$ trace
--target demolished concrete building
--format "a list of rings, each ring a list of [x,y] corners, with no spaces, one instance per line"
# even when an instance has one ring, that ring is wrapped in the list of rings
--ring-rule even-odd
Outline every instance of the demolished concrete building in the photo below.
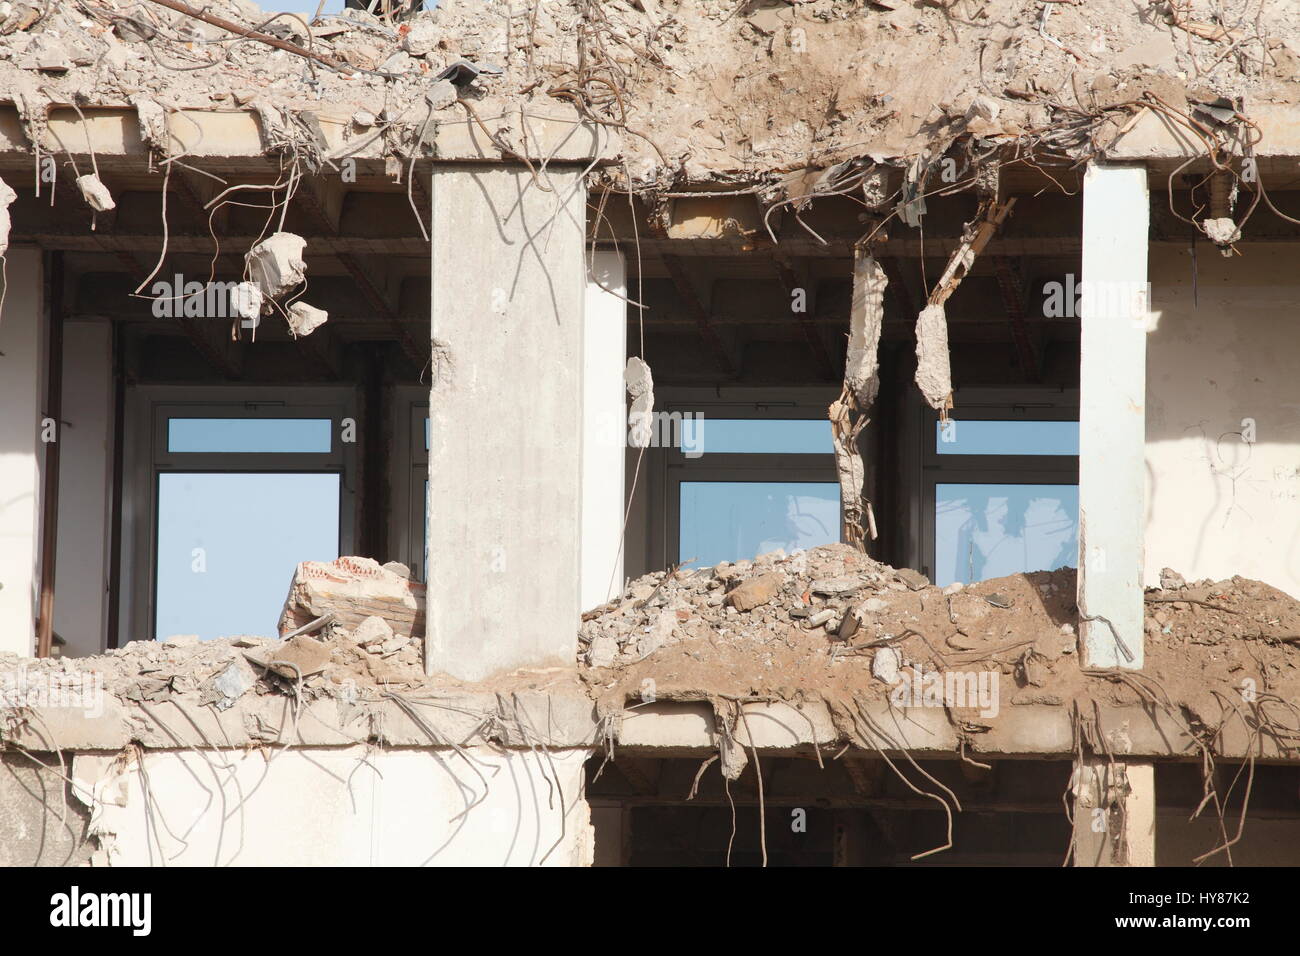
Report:
[[[0,861],[9,864],[1044,864],[1295,864],[1300,843],[1300,497],[1300,339],[1288,332],[1300,242],[1300,12],[1280,1],[1234,21],[1209,2],[547,0],[450,0],[406,17],[336,9],[312,19],[235,0],[76,0],[50,5],[0,2],[0,714]]]

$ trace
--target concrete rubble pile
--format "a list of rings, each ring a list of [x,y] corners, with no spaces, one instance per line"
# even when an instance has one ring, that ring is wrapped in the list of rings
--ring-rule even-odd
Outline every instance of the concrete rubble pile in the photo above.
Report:
[[[341,120],[353,142],[379,141],[386,156],[402,159],[427,145],[429,123],[471,121],[468,110],[490,121],[494,140],[507,151],[524,149],[530,125],[543,115],[587,118],[621,134],[624,164],[607,173],[625,186],[648,190],[676,183],[769,179],[775,192],[797,198],[817,189],[802,173],[860,159],[924,167],[958,137],[970,135],[987,146],[1031,146],[1076,159],[1105,146],[1150,96],[1205,125],[1261,103],[1293,103],[1300,98],[1300,7],[1279,1],[1225,20],[1211,0],[1138,5],[1122,0],[1046,4],[1011,0],[959,0],[946,4],[830,0],[740,7],[703,0],[612,1],[564,0],[526,6],[502,0],[449,0],[398,25],[354,9],[309,23],[302,15],[268,14],[246,0],[207,0],[204,11],[311,51],[312,58],[247,39],[147,0],[84,0],[53,4],[4,0],[0,4],[0,85],[34,129],[48,104],[138,105],[157,138],[157,109],[250,109],[259,112],[268,146],[298,139],[322,119]]]
[[[1064,706],[1089,697],[1121,704],[1142,700],[1132,688],[1086,671],[1079,659],[1075,572],[1071,569],[1014,575],[967,586],[936,587],[919,572],[884,565],[842,543],[784,555],[781,551],[747,561],[647,575],[633,582],[621,598],[585,614],[579,637],[582,677],[606,713],[644,700],[648,685],[656,699],[759,699],[792,701],[887,697],[901,679],[939,672],[995,671],[1002,703]],[[1173,700],[1212,727],[1221,710],[1209,688],[1240,685],[1245,678],[1286,700],[1300,700],[1300,603],[1272,587],[1242,578],[1188,585],[1172,571],[1146,597],[1147,673]]]

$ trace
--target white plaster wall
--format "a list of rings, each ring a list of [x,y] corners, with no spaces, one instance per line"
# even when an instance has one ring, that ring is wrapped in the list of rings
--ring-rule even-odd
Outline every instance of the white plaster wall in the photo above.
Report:
[[[558,866],[591,865],[594,849],[589,809],[583,797],[583,765],[591,750],[562,750],[549,753],[468,748],[468,760],[453,750],[379,750],[361,747],[281,750],[272,746],[265,751],[149,751],[144,758],[150,799],[145,799],[143,776],[135,764],[119,771],[112,756],[77,755],[72,768],[78,796],[93,809],[89,832],[103,836],[109,864],[129,866],[191,865],[324,866]]]
[[[0,316],[0,649],[30,656],[34,651],[38,577],[41,448],[40,423],[43,400],[43,319],[42,266],[39,250],[10,247],[5,264],[4,301]]]
[[[1224,260],[1210,245],[1201,243],[1196,255],[1196,297],[1193,301],[1193,262],[1188,249],[1153,245],[1150,257],[1154,307],[1159,323],[1148,339],[1147,445],[1146,585],[1156,584],[1161,567],[1170,567],[1193,579],[1241,575],[1262,580],[1300,598],[1300,340],[1297,247],[1290,245],[1245,245],[1245,255]],[[1254,419],[1256,443],[1242,442],[1243,419]]]
[[[67,322],[64,327],[64,352],[62,417],[66,425],[60,431],[61,453],[55,613],[55,631],[68,642],[63,652],[76,657],[98,653],[104,645],[107,598],[107,555],[112,474],[111,436],[113,420],[112,370],[112,331],[109,321]]]

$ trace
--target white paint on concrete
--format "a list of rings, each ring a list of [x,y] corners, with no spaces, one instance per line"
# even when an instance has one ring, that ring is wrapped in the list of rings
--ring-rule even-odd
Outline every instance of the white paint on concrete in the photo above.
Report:
[[[44,456],[40,439],[43,398],[43,300],[41,256],[38,250],[10,247],[5,264],[4,302],[0,317],[0,650],[26,655],[34,653],[37,603],[41,485],[40,467]]]
[[[1142,167],[1091,164],[1084,177],[1083,220],[1080,403],[1079,536],[1080,548],[1079,601],[1086,666],[1140,668],[1143,662],[1142,529],[1145,485],[1144,465],[1146,341],[1149,306],[1146,299],[1149,208],[1146,172]]]
[[[601,605],[621,589],[623,582],[624,461],[628,428],[623,376],[627,352],[626,271],[623,255],[617,251],[596,251],[589,262],[584,322],[584,342],[581,579],[581,607],[585,610]]]
[[[358,747],[322,749],[145,752],[149,799],[145,801],[144,777],[135,765],[117,766],[113,756],[77,755],[72,763],[77,796],[92,809],[90,832],[102,838],[98,862],[127,866],[195,865],[328,866],[590,866],[594,840],[581,784],[589,750],[538,752],[470,748],[465,758],[450,750],[380,750]]]
[[[66,424],[60,431],[61,453],[55,615],[55,631],[67,642],[63,653],[75,656],[96,654],[103,650],[106,630],[109,525],[112,478],[111,434],[113,425],[112,332],[109,321],[67,322],[64,327],[64,354],[62,416]]]
[[[435,166],[432,178],[432,335],[434,346],[430,408],[427,669],[471,681],[511,668],[574,664],[580,611],[581,463],[585,269],[585,190],[580,169],[552,169],[545,175],[552,192],[541,191],[526,168],[499,166]]]
[[[1147,360],[1148,402],[1146,421],[1147,502],[1145,584],[1157,586],[1161,568],[1171,567],[1191,581],[1206,578],[1218,580],[1238,574],[1259,579],[1300,599],[1300,376],[1300,336],[1295,335],[1297,245],[1242,245],[1244,255],[1226,259],[1206,243],[1199,243],[1194,261],[1189,248],[1153,247],[1151,266],[1154,302],[1161,319],[1149,339]]]

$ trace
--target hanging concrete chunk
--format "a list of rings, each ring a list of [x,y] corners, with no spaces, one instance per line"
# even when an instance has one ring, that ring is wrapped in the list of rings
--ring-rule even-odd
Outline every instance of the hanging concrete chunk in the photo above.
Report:
[[[919,315],[916,328],[916,345],[917,365],[915,380],[930,407],[937,409],[948,409],[952,388],[945,309],[942,304],[926,306]]]
[[[12,204],[17,197],[17,193],[2,180],[0,180],[0,257],[5,254],[8,247],[11,228],[11,219],[8,207]]]
[[[293,303],[288,309],[288,322],[294,336],[304,336],[308,335],[327,321],[329,315],[326,311],[314,307],[304,302],[299,301]]]
[[[263,304],[263,296],[261,290],[253,283],[245,281],[235,286],[231,291],[231,306],[233,314],[245,320],[256,320],[261,312]]]
[[[136,110],[142,139],[153,148],[161,152],[166,152],[168,143],[166,110],[156,101],[138,94],[130,99]]]
[[[105,212],[114,209],[116,204],[109,191],[95,174],[86,174],[76,178],[76,184],[84,198],[95,212]]]
[[[871,504],[864,496],[865,468],[859,444],[860,433],[868,422],[867,414],[879,391],[878,350],[884,311],[884,294],[888,281],[883,269],[863,247],[855,250],[850,328],[844,383],[840,396],[829,408],[846,541],[861,550],[868,536],[874,540],[877,536]]]
[[[653,379],[650,367],[641,359],[635,356],[628,359],[624,374],[625,384],[632,403],[628,418],[629,432],[629,441],[632,447],[644,448],[649,446],[653,431],[652,419],[654,402]]]
[[[250,249],[245,258],[247,275],[266,298],[277,298],[304,282],[306,266],[303,257],[306,241],[295,233],[277,232]]]
[[[1230,246],[1240,240],[1241,236],[1240,228],[1231,217],[1221,217],[1204,219],[1202,225],[1206,235],[1226,255],[1231,255]]]
[[[860,249],[855,256],[849,336],[845,376],[845,384],[856,400],[860,412],[867,412],[873,404],[879,390],[878,351],[884,312],[884,292],[888,282],[885,272],[872,256]]]
[[[936,284],[918,318],[916,328],[918,364],[915,379],[926,400],[946,421],[946,413],[952,406],[952,390],[945,309],[944,305],[968,273],[975,260],[1014,207],[1015,197],[998,203],[996,176],[986,175],[980,189],[985,194],[976,217],[966,224],[961,242],[950,258],[944,272]]]

